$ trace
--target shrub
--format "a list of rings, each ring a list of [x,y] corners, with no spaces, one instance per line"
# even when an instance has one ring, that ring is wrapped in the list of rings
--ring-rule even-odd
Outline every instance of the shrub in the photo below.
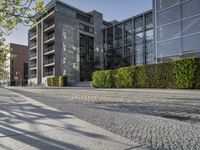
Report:
[[[97,88],[109,88],[114,87],[113,82],[114,84],[113,75],[113,71],[109,70],[104,70],[100,71],[96,71],[94,72],[92,77],[93,81],[93,86]]]
[[[175,66],[174,68],[174,72],[176,77],[176,84],[178,88],[185,88],[189,89],[198,88],[200,87],[200,58],[192,58],[188,59],[182,59],[174,62]]]
[[[139,66],[141,67],[136,67],[136,73],[135,78],[136,82],[135,80],[136,84],[135,88],[136,87],[144,88],[149,87],[149,79],[147,73],[147,67],[145,66]]]
[[[136,67],[133,66],[120,68],[114,71],[109,70],[105,71],[96,71],[93,75],[93,83],[94,87],[98,87],[100,88],[105,87],[112,88],[110,87],[125,88],[137,87],[142,88],[180,88],[189,89],[200,88],[200,58],[189,58],[185,59],[182,59],[166,63],[157,64],[151,65],[147,65]]]
[[[67,86],[67,84],[68,78],[65,76],[60,76],[59,79],[59,86],[62,87]]]
[[[59,76],[61,77],[51,77],[47,78],[47,85],[50,86],[57,86],[55,87],[61,86],[59,87],[67,86],[67,80],[68,78],[64,76]]]
[[[135,86],[135,81],[134,77],[135,71],[135,67],[133,66],[129,66],[131,67],[124,67],[116,70],[114,75],[115,87],[120,88],[131,88]]]

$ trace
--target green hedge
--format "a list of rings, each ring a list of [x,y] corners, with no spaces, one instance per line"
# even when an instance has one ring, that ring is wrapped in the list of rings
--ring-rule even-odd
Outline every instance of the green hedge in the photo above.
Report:
[[[114,87],[113,82],[114,84],[113,77],[113,71],[109,70],[104,70],[106,71],[95,71],[93,74],[92,78],[93,82],[93,86],[97,88],[110,88]]]
[[[190,58],[186,59],[182,59],[166,63],[163,63],[151,65],[147,65],[136,67],[133,66],[120,68],[116,70],[97,71],[93,73],[93,83],[94,87],[103,88],[112,88],[110,87],[117,88],[172,88],[193,89],[200,88],[200,58]]]
[[[49,86],[62,87],[67,86],[67,77],[63,76],[58,76],[60,77],[51,77],[47,78],[47,85]]]

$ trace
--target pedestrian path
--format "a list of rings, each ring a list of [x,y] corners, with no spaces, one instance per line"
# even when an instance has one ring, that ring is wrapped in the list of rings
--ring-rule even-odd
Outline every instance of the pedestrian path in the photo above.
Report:
[[[133,142],[122,137],[118,136],[103,129],[90,124],[77,118],[70,114],[62,112],[24,96],[10,91],[6,89],[0,88],[0,149],[11,150],[140,150],[144,149],[139,145]]]

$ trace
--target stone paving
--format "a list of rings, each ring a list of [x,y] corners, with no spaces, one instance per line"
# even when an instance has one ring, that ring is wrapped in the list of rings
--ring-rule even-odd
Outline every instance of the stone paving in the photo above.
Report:
[[[84,89],[77,89],[24,89],[14,90],[19,92],[35,99],[41,102],[56,108],[64,112],[72,113],[81,119],[85,120],[98,126],[106,129],[114,133],[136,141],[141,144],[152,149],[159,150],[200,150],[200,93],[199,91],[159,90],[118,90]]]
[[[5,89],[0,88],[0,150],[131,150],[129,149],[144,150],[148,150],[135,142],[114,134],[103,129],[90,124],[75,117],[68,113],[60,111],[22,95]]]

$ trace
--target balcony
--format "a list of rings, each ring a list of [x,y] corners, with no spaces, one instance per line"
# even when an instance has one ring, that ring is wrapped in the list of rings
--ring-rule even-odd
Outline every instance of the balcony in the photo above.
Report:
[[[36,78],[36,74],[31,74],[30,73],[29,78]]]
[[[36,63],[32,63],[34,64],[29,64],[29,68],[36,68]]]
[[[29,55],[30,59],[32,59],[36,57],[36,53],[32,53]]]
[[[44,66],[51,66],[55,64],[55,59],[54,58],[50,59],[44,60]]]
[[[52,31],[53,28],[54,30],[55,23],[54,25],[54,21],[50,21],[52,22],[48,22],[48,23],[44,25],[44,32],[51,31]]]
[[[34,33],[30,33],[29,39],[32,40],[36,38],[36,32],[32,32]]]
[[[48,43],[54,40],[55,36],[55,34],[53,32],[52,34],[46,35],[44,38],[45,43]]]
[[[52,54],[55,50],[55,46],[52,46],[48,47],[44,49],[44,53],[45,55]]]
[[[54,76],[54,72],[52,71],[46,71],[48,72],[44,72],[44,77],[50,76]]]
[[[31,44],[30,43],[29,50],[37,49],[36,48],[36,42]]]

